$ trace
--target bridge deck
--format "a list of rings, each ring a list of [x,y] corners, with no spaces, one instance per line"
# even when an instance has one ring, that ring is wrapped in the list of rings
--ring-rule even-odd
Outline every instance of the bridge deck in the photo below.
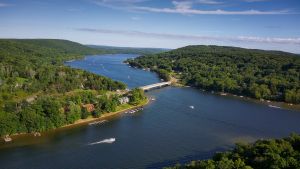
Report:
[[[171,84],[170,80],[169,82],[165,82],[157,83],[153,84],[140,87],[140,89],[144,90],[145,91],[151,90],[152,89],[161,87],[166,86],[172,85]]]

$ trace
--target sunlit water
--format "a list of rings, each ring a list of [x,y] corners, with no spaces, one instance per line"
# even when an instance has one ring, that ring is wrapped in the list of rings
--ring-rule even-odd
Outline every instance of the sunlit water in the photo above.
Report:
[[[271,108],[265,105],[228,97],[213,95],[190,88],[181,88],[168,87],[151,91],[148,95],[156,98],[157,100],[146,106],[144,110],[135,114],[124,114],[118,117],[109,119],[109,122],[99,125],[75,127],[71,129],[48,132],[41,137],[23,137],[7,144],[0,146],[0,168],[8,169],[13,168],[43,169],[64,168],[105,168],[160,168],[164,166],[173,165],[178,162],[186,162],[193,159],[201,159],[210,157],[214,152],[232,148],[235,142],[249,142],[262,138],[274,138],[287,136],[292,132],[300,133],[300,112],[281,109]],[[129,67],[121,62],[129,57],[136,57],[132,55],[105,55],[103,56],[90,56],[83,60],[66,63],[70,66],[83,69],[125,82],[130,88],[158,82],[159,80],[155,74]],[[190,106],[194,106],[193,110]]]

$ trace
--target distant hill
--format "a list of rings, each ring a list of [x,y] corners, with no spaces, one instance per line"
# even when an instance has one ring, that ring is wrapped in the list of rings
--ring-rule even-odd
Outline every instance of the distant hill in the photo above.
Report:
[[[43,59],[50,57],[53,59],[57,60],[60,56],[64,55],[63,61],[64,60],[68,60],[69,58],[68,56],[74,57],[75,55],[77,56],[81,55],[79,56],[90,54],[100,54],[105,52],[100,50],[88,47],[79,43],[74,42],[66,40],[52,39],[0,39],[0,48],[1,52],[5,52],[11,55],[16,54],[23,52],[24,54],[29,53],[32,55],[33,53],[39,55],[43,55]],[[0,56],[3,57],[5,56]]]
[[[88,46],[95,49],[99,49],[106,52],[107,53],[114,53],[131,54],[139,54],[143,55],[148,54],[154,54],[168,51],[171,49],[157,48],[142,48],[124,47],[118,47],[108,46],[90,45],[86,45]]]
[[[206,90],[231,93],[239,95],[243,95],[259,99],[264,99],[289,102],[290,103],[300,103],[300,55],[278,51],[270,51],[221,46],[208,46],[201,45],[197,46],[189,46],[166,52],[157,54],[139,57],[133,60],[127,60],[133,66],[149,68],[159,73],[160,77],[167,79],[169,74],[175,73],[180,77],[182,83]]]

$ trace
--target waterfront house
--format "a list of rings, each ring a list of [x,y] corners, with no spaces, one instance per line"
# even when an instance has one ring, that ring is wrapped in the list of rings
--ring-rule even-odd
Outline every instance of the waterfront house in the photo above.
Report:
[[[129,98],[127,97],[123,97],[119,98],[120,105],[121,104],[125,104],[129,102]]]
[[[86,104],[81,107],[87,108],[85,109],[89,112],[93,112],[95,110],[95,106],[92,104]]]

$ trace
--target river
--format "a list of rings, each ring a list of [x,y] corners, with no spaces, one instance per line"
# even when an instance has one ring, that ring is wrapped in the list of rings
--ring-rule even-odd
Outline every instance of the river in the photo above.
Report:
[[[100,125],[75,127],[70,129],[55,130],[44,134],[40,137],[22,137],[4,145],[0,145],[0,168],[7,169],[21,168],[26,169],[42,169],[65,168],[71,169],[84,168],[94,169],[99,168],[107,169],[112,168],[159,168],[195,159],[204,159],[209,157],[215,152],[232,148],[236,142],[251,142],[261,138],[276,138],[288,136],[292,132],[300,133],[300,112],[289,110],[272,108],[262,104],[231,97],[214,95],[191,88],[166,87],[148,92],[147,95],[155,97],[155,101],[145,107],[143,111],[133,114],[123,114],[117,117],[109,119],[109,122]],[[99,74],[124,82],[131,88],[158,82],[158,77],[153,73],[128,67],[128,65],[122,63],[125,59],[134,57],[137,55],[129,55],[118,54],[114,55],[89,56],[84,59],[67,63],[71,67],[83,69],[94,73]],[[109,143],[92,144],[108,138],[116,138],[115,142]],[[193,110],[190,106],[194,106]]]

